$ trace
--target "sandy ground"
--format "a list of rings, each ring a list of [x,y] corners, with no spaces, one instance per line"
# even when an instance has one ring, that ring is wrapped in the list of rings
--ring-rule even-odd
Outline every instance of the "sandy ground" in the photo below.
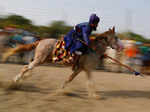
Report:
[[[96,87],[96,91],[100,98],[98,99],[92,99],[87,97],[86,82],[86,78],[83,71],[78,77],[77,75],[76,79],[66,88],[66,94],[60,94],[54,95],[58,90],[58,89],[64,81],[70,74],[71,72],[70,68],[59,67],[43,66],[38,67],[32,72],[33,76],[26,80],[22,82],[20,89],[9,89],[8,86],[10,84],[11,80],[19,71],[22,67],[22,65],[8,64],[0,64],[0,112],[150,112],[150,77],[142,78],[127,74],[96,71],[93,72],[93,76],[95,83]]]

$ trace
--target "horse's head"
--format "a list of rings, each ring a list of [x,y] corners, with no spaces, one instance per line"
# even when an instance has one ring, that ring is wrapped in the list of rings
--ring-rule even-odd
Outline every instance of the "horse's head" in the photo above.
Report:
[[[101,42],[101,37],[103,39],[103,43],[105,43],[104,46],[109,46],[113,49],[117,49],[115,50],[120,51],[123,49],[123,45],[119,38],[117,37],[115,31],[115,27],[111,28],[113,29],[110,29],[107,31],[97,36],[97,39],[100,43],[101,45],[102,40]]]

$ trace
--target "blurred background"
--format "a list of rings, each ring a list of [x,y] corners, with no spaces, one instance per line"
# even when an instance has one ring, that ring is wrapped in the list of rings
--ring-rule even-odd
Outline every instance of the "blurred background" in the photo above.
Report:
[[[150,74],[149,67],[150,69],[150,23],[149,25],[150,15],[147,13],[150,9],[150,0],[143,0],[139,1],[135,0],[102,0],[78,0],[74,1],[64,0],[57,0],[53,1],[47,0],[38,0],[38,2],[35,0],[7,0],[1,1],[0,8],[0,60],[2,54],[9,48],[13,48],[21,44],[28,44],[44,38],[59,38],[73,28],[74,25],[83,22],[87,22],[89,17],[91,13],[95,13],[99,16],[101,20],[97,31],[92,34],[91,38],[93,38],[95,34],[101,33],[107,30],[114,25],[116,28],[117,36],[119,37],[125,46],[124,50],[118,53],[110,48],[107,50],[107,54],[119,60],[123,63],[133,67],[134,68],[147,74]],[[114,72],[125,72],[130,73],[129,71],[117,65],[110,60],[104,58],[97,68],[102,70]],[[19,63],[24,64],[28,63],[31,58],[33,57],[34,51],[22,53],[10,57],[7,61],[7,63]]]

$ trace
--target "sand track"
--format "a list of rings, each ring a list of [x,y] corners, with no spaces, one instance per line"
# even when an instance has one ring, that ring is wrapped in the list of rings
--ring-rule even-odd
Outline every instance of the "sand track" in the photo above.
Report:
[[[21,85],[16,90],[10,87],[11,83],[11,79],[17,74],[22,67],[22,65],[8,64],[0,64],[0,112],[150,112],[150,77],[143,78],[134,76],[127,74],[123,74],[107,72],[93,71],[93,75],[96,86],[96,91],[100,98],[101,99],[89,99],[87,96],[86,83],[86,78],[83,71],[78,77],[77,75],[76,79],[66,88],[65,94],[56,94],[64,80],[68,77],[71,72],[70,68],[46,66],[42,66],[38,67],[32,71],[33,76],[21,83]]]

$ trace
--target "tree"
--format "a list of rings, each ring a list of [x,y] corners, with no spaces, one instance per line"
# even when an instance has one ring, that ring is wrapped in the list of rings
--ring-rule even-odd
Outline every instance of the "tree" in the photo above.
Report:
[[[54,21],[48,26],[38,26],[33,24],[31,20],[19,15],[8,15],[10,16],[0,17],[0,28],[11,27],[22,29],[32,32],[35,32],[39,34],[40,36],[45,37],[50,37],[57,38],[62,34],[66,34],[71,28],[72,30],[72,27],[68,25],[63,21]]]
[[[122,34],[129,39],[137,41],[146,43],[149,42],[150,42],[150,40],[145,38],[145,37],[139,34],[132,32],[126,32]]]
[[[18,15],[11,15],[7,17],[6,20],[7,21],[9,21],[13,23],[13,24],[20,25],[31,25],[32,23],[32,21],[22,16]]]
[[[58,38],[60,35],[65,34],[73,28],[73,27],[68,25],[63,21],[53,21],[49,26],[49,30],[48,31],[51,37],[56,38]]]
[[[118,33],[117,35],[120,39],[127,40],[133,40],[145,43],[149,43],[150,41],[149,39],[147,39],[143,36],[139,34],[132,32],[126,32],[122,33]]]
[[[18,15],[8,15],[10,16],[6,16],[2,18],[0,18],[0,26],[3,27],[12,26],[18,28],[22,28],[23,27],[24,28],[26,26],[31,26],[32,25],[32,21],[22,16]]]

